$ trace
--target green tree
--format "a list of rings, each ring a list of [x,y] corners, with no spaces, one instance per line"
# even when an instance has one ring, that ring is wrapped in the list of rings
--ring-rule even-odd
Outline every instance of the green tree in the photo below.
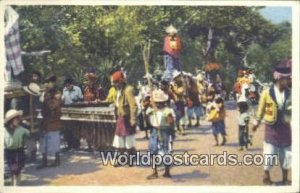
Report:
[[[105,84],[106,89],[109,85],[109,69],[118,64],[122,63],[127,70],[129,81],[133,83],[140,79],[145,74],[143,62],[142,51],[146,42],[151,41],[150,60],[150,71],[152,72],[158,67],[163,68],[162,50],[166,27],[171,24],[177,27],[183,42],[183,52],[181,58],[181,62],[184,70],[191,72],[196,68],[200,68],[209,62],[217,62],[222,64],[221,74],[229,90],[239,68],[244,65],[255,65],[258,76],[266,81],[270,79],[270,70],[284,58],[291,56],[291,27],[289,23],[275,25],[264,19],[259,13],[260,7],[229,7],[183,6],[14,6],[20,16],[21,43],[23,51],[51,50],[50,54],[43,56],[23,56],[27,73],[34,68],[40,70],[45,74],[55,73],[62,78],[69,76],[75,78],[78,83],[82,83],[82,77],[86,68],[93,67],[97,70],[100,81]],[[206,54],[209,28],[213,31],[213,37],[209,54]]]

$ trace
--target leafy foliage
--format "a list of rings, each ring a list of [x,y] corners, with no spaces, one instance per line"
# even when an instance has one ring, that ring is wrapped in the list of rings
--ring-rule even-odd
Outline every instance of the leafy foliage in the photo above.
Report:
[[[222,64],[221,73],[228,90],[231,89],[237,70],[246,64],[254,67],[258,77],[263,81],[269,81],[273,78],[270,75],[273,67],[285,58],[291,57],[291,23],[283,23],[275,25],[264,19],[259,13],[260,7],[237,7],[173,6],[14,6],[20,16],[21,44],[23,50],[28,52],[42,50],[51,50],[51,53],[44,56],[24,56],[23,59],[27,70],[25,74],[36,68],[46,75],[54,72],[60,77],[72,76],[80,85],[85,69],[92,67],[96,68],[101,82],[106,89],[109,85],[109,70],[115,65],[122,63],[127,70],[129,81],[135,83],[145,74],[142,53],[143,46],[151,39],[150,62],[150,72],[158,68],[163,69],[162,47],[165,34],[165,27],[171,24],[175,25],[178,29],[183,42],[183,50],[181,61],[184,70],[194,73],[196,68],[202,68],[207,62],[218,62]],[[204,51],[207,46],[209,28],[214,32],[210,51],[207,56]]]

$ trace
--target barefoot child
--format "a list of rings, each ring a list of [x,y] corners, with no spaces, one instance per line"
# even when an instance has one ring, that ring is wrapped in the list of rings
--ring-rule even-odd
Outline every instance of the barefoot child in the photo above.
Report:
[[[240,113],[239,120],[239,140],[240,150],[243,150],[244,146],[247,150],[248,146],[249,141],[250,143],[248,130],[249,118],[249,114],[247,113],[248,109],[248,105],[247,102],[242,102],[238,103]]]
[[[170,154],[169,144],[171,139],[172,133],[174,133],[175,121],[175,113],[172,108],[168,107],[166,104],[168,97],[162,90],[154,90],[152,99],[155,103],[155,107],[148,107],[146,114],[148,118],[152,128],[151,130],[151,134],[149,142],[149,147],[151,155],[152,156],[158,155],[159,151],[163,153],[163,155]],[[146,178],[148,179],[153,179],[158,178],[157,166],[155,166],[151,175]],[[170,165],[165,165],[165,172],[163,175],[164,177],[169,178],[171,177],[170,172]]]
[[[213,135],[216,142],[215,146],[217,146],[219,145],[218,136],[219,132],[222,136],[222,141],[221,146],[225,145],[226,141],[225,122],[225,113],[224,100],[220,97],[215,100],[215,103],[212,104],[208,110],[208,115],[207,120],[212,122],[213,131]]]
[[[14,109],[10,109],[7,113],[6,112],[5,119],[4,143],[4,144],[6,159],[10,171],[11,177],[12,182],[11,180],[13,186],[17,186],[20,184],[21,178],[21,171],[25,164],[24,143],[24,136],[29,136],[29,131],[24,128],[20,126],[21,121],[21,117],[23,113],[22,111],[18,111]]]

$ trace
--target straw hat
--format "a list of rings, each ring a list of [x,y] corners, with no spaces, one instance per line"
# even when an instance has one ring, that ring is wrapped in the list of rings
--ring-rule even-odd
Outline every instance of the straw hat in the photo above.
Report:
[[[41,95],[41,89],[39,85],[35,83],[31,82],[33,83],[31,83],[28,85],[23,87],[24,90],[28,93],[32,95],[37,96]]]
[[[178,71],[174,71],[172,75],[173,75],[173,78],[179,77],[178,76],[182,73]]]
[[[159,90],[154,90],[153,93],[153,101],[156,102],[165,102],[169,99],[168,95],[163,92],[162,90],[158,89]]]
[[[166,28],[166,32],[169,34],[177,34],[178,30],[172,25],[171,25]]]
[[[273,76],[275,80],[278,80],[285,77],[289,77],[290,79],[291,75],[291,60],[286,60],[284,61],[280,64],[276,66],[274,71]]]
[[[18,111],[14,109],[12,109],[8,111],[5,115],[5,123],[9,122],[9,121],[18,116],[22,116],[23,115],[23,111]]]

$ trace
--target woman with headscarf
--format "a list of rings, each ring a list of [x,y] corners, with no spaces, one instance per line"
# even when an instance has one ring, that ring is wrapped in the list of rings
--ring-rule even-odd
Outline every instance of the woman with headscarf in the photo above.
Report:
[[[84,88],[83,98],[85,103],[88,104],[94,103],[98,103],[105,100],[106,98],[102,86],[96,83],[97,78],[96,74],[93,72],[89,72],[84,75],[85,82],[84,80],[85,87]]]
[[[84,74],[84,84],[85,86],[83,90],[83,98],[84,104],[89,105],[95,105],[105,101],[106,99],[103,89],[100,84],[97,83],[97,78],[96,74],[94,70],[87,70],[89,71]],[[98,148],[94,146],[95,144],[95,135],[99,135],[95,133],[95,126],[94,122],[88,122],[90,123],[85,123],[83,124],[84,130],[80,131],[81,134],[78,134],[78,131],[76,135],[79,135],[86,140],[88,146],[87,151],[93,151],[93,149]]]
[[[291,94],[289,87],[291,76],[291,67],[280,64],[281,65],[276,66],[273,76],[275,80],[274,84],[270,88],[263,91],[260,99],[257,113],[256,117],[257,121],[254,122],[253,132],[255,131],[263,119],[265,127],[264,146],[264,155],[278,155],[282,172],[282,184],[287,185],[291,183],[288,179],[288,169],[290,169],[291,161],[291,126],[289,120],[285,119],[285,115],[288,110],[288,100]],[[274,159],[269,160],[265,163],[264,170],[263,183],[267,185],[271,185],[272,183],[270,176],[270,171],[274,163]]]

